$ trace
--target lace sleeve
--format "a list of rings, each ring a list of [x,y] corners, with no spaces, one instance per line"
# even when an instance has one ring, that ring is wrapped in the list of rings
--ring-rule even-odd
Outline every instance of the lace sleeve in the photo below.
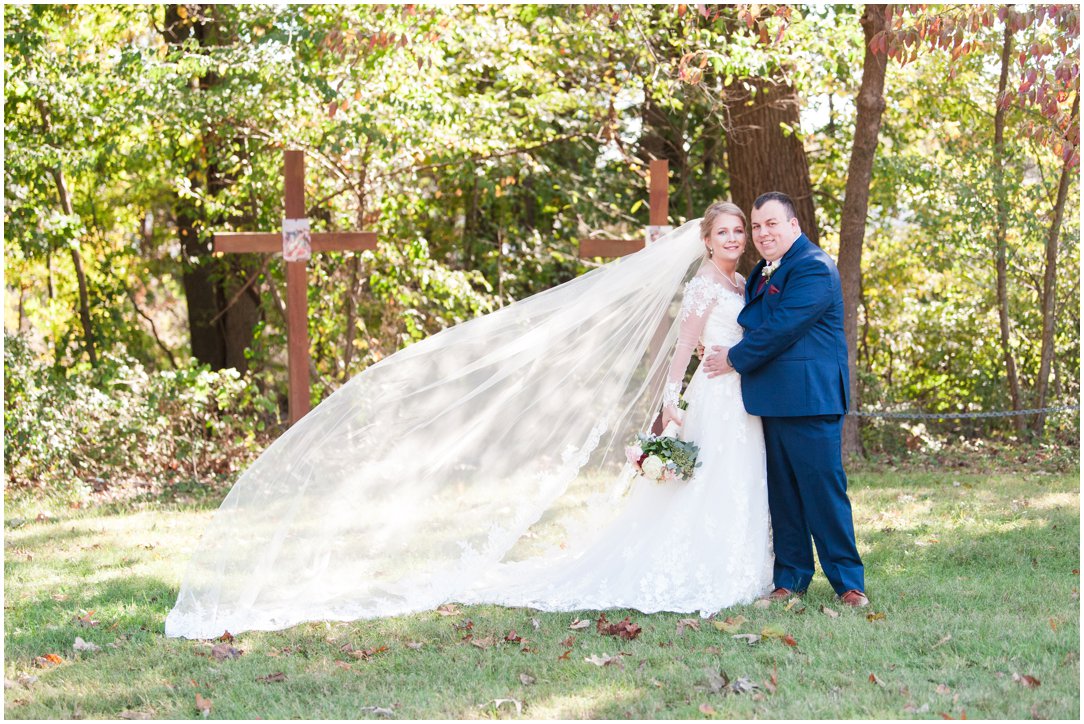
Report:
[[[680,316],[679,336],[668,372],[663,398],[663,405],[676,405],[679,399],[683,379],[693,352],[699,341],[708,317],[718,299],[718,287],[707,278],[699,276],[689,281],[685,287]]]

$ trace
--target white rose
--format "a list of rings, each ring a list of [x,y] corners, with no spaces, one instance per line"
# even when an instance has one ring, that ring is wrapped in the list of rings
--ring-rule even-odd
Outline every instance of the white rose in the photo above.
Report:
[[[645,476],[656,481],[660,478],[665,464],[662,459],[655,455],[649,455],[643,462],[641,466],[642,471]]]

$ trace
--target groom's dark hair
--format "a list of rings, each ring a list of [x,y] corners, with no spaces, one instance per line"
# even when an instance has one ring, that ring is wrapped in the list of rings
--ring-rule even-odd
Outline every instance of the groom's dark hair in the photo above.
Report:
[[[779,201],[783,206],[787,215],[786,220],[797,218],[796,208],[794,203],[790,196],[782,192],[772,191],[759,195],[753,203],[753,209],[760,209],[762,206],[771,201]]]

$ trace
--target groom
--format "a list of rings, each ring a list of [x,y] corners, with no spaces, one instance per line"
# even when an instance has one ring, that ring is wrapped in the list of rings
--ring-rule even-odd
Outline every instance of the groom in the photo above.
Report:
[[[767,463],[768,491],[775,555],[773,600],[780,600],[804,593],[815,571],[810,535],[815,543],[822,570],[844,604],[860,608],[870,603],[864,592],[864,569],[857,549],[841,454],[842,420],[848,406],[848,358],[843,328],[844,307],[839,276],[833,260],[801,232],[792,199],[781,192],[768,192],[755,199],[751,216],[752,240],[762,256],[746,283],[745,306],[737,319],[744,329],[743,340],[730,348],[715,346],[704,363],[709,378],[735,370],[740,374],[743,399],[748,413],[762,417]]]

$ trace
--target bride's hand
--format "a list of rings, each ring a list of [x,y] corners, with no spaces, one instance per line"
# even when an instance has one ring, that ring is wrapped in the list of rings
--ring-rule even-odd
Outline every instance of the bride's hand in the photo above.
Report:
[[[684,412],[672,405],[667,405],[663,407],[662,423],[664,430],[670,422],[673,422],[680,427],[683,423]]]

